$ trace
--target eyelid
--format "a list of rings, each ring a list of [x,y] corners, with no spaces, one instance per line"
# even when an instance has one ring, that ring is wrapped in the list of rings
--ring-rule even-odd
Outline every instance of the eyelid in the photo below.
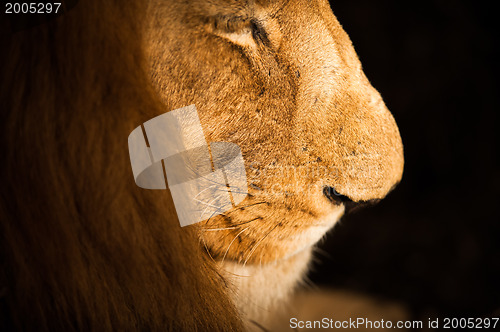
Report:
[[[261,22],[255,19],[251,20],[251,25],[252,37],[253,37],[255,41],[261,42],[263,44],[267,46],[270,46],[270,42],[268,33]]]
[[[237,44],[243,45],[251,45],[256,46],[255,43],[270,46],[270,43],[268,34],[264,27],[262,22],[255,18],[247,16],[223,15],[218,15],[211,18],[212,33],[226,38]]]
[[[248,17],[242,16],[219,15],[214,17],[213,18],[213,24],[214,30],[218,32],[233,33],[243,32],[245,30],[251,31],[252,25],[252,19]]]

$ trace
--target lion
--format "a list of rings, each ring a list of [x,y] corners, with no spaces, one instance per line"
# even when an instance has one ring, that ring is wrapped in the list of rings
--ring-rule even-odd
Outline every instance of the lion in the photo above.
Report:
[[[383,199],[401,179],[404,163],[402,142],[395,120],[365,76],[352,44],[325,0],[162,0],[118,2],[88,0],[49,22],[14,33],[2,33],[3,54],[0,98],[2,106],[2,182],[1,215],[0,330],[100,330],[184,330],[219,331],[263,328],[300,283],[308,269],[314,246],[352,206]],[[169,191],[147,191],[134,185],[127,148],[127,136],[135,127],[162,113],[192,104],[196,106],[207,141],[231,142],[241,147],[248,179],[248,197],[235,208],[191,226],[180,228]]]

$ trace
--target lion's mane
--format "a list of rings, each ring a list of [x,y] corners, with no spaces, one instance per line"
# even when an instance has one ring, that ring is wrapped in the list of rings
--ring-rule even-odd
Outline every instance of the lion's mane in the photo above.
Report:
[[[0,330],[70,331],[75,330],[123,331],[132,330],[234,330],[242,326],[235,310],[225,294],[224,285],[214,266],[201,253],[196,235],[191,230],[179,228],[170,197],[166,191],[139,194],[132,178],[127,148],[127,135],[138,125],[169,108],[159,102],[150,85],[144,58],[141,22],[145,20],[145,10],[139,2],[103,1],[82,1],[72,10],[50,22],[14,33],[2,33],[1,77],[0,84],[1,149],[3,156],[1,164],[0,239]]]

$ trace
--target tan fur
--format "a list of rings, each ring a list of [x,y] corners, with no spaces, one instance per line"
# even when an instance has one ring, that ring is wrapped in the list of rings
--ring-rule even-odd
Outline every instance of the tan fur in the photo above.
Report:
[[[2,74],[0,85],[2,150],[5,158],[1,166],[2,194],[0,204],[0,330],[110,330],[239,330],[252,321],[263,322],[277,300],[285,300],[307,269],[311,247],[340,219],[345,207],[328,201],[321,190],[329,185],[356,202],[383,198],[400,179],[403,167],[402,145],[397,126],[376,90],[368,83],[351,43],[324,0],[254,0],[152,0],[146,12],[145,2],[81,1],[73,10],[44,25],[2,37]],[[238,208],[187,229],[179,227],[168,191],[146,191],[134,185],[128,157],[127,136],[137,126],[161,113],[195,103],[208,141],[234,142],[241,147],[246,164],[250,195]]]
[[[233,289],[232,298],[236,304],[240,314],[250,330],[259,330],[259,326],[267,326],[274,322],[275,316],[289,299],[301,281],[302,276],[306,271],[312,256],[311,247],[301,252],[286,260],[277,261],[262,265],[258,264],[250,264],[244,265],[234,262],[226,261],[221,264],[221,270]]]

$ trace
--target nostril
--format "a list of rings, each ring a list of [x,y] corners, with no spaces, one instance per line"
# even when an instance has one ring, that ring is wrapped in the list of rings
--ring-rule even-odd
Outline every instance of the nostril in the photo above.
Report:
[[[324,194],[334,205],[339,205],[343,204],[345,208],[345,214],[347,214],[367,206],[372,206],[378,203],[381,199],[371,199],[367,201],[356,201],[356,202],[352,200],[347,196],[341,194],[336,191],[334,187],[326,186],[322,189]]]
[[[325,186],[323,190],[324,195],[333,203],[335,204],[348,203],[353,201],[348,197],[337,192],[334,187],[329,186]]]

